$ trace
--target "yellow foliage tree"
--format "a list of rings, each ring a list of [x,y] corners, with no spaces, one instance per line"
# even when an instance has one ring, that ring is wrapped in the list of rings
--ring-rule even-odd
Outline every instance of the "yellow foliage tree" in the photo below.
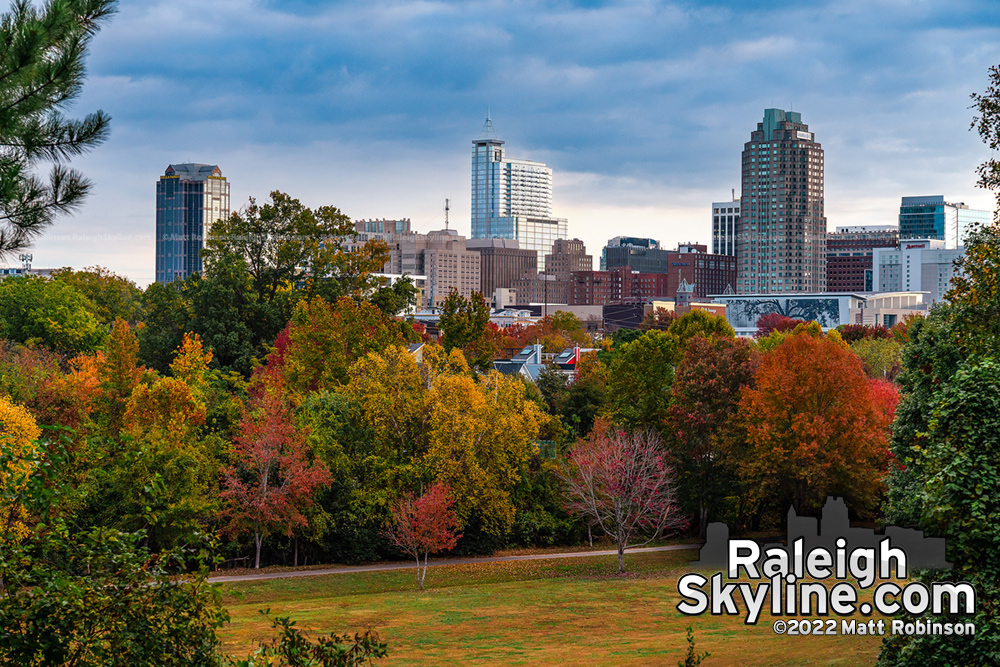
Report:
[[[2,503],[2,513],[0,517],[0,545],[23,539],[29,531],[25,523],[28,517],[19,497],[26,487],[30,476],[37,466],[41,453],[37,443],[42,431],[27,409],[10,401],[7,397],[0,396],[0,499]]]
[[[484,531],[502,536],[513,524],[515,507],[511,495],[528,460],[540,428],[547,418],[536,403],[526,399],[524,385],[516,378],[508,378],[493,371],[485,376],[474,376],[459,348],[447,353],[440,346],[430,345],[424,347],[424,362],[419,366],[405,348],[393,345],[380,353],[373,353],[352,365],[350,382],[341,391],[358,403],[360,419],[386,450],[413,464],[428,476],[450,485],[457,513],[464,523],[475,514],[483,523]]]

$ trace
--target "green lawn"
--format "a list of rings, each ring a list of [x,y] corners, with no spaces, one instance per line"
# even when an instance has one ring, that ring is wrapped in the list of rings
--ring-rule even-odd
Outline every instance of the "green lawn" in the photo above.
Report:
[[[771,617],[765,614],[757,625],[745,626],[741,617],[684,617],[677,610],[676,581],[696,550],[628,555],[629,575],[614,575],[616,557],[448,566],[429,569],[426,591],[416,592],[414,570],[333,575],[224,585],[223,592],[233,621],[222,632],[228,650],[243,655],[273,631],[257,610],[269,606],[273,613],[291,615],[301,627],[318,632],[351,632],[373,627],[389,645],[390,657],[380,665],[676,665],[686,652],[685,629],[693,625],[698,649],[712,653],[703,665],[872,665],[880,647],[880,637],[790,637],[774,635]]]

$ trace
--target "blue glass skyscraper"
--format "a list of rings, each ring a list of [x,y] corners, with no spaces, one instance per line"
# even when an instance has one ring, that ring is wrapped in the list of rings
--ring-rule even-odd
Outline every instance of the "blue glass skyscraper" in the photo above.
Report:
[[[204,243],[204,238],[215,221],[229,216],[230,208],[230,186],[218,166],[194,163],[170,164],[157,183],[156,194],[156,282],[166,283],[185,278],[192,273],[202,271],[200,252]]]

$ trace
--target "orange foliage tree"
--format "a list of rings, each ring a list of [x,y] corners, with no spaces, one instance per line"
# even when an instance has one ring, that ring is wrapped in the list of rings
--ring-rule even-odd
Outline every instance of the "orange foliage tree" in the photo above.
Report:
[[[843,343],[801,329],[764,356],[755,375],[754,387],[744,390],[737,414],[748,435],[742,453],[741,475],[758,502],[777,502],[779,510],[790,503],[799,511],[817,509],[828,494],[843,495],[856,512],[863,513],[872,509],[878,497],[887,454],[889,430],[894,411],[893,388],[886,383],[866,378],[861,362]]]

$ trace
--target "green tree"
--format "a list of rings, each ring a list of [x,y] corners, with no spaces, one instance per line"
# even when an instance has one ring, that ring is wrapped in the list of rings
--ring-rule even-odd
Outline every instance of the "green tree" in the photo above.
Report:
[[[89,300],[72,287],[62,282],[34,276],[9,277],[0,283],[0,337],[17,342],[42,344],[64,353],[92,351],[102,344],[105,334],[92,312],[95,307]]]
[[[488,332],[490,309],[482,294],[475,292],[469,299],[464,298],[453,289],[442,306],[439,325],[442,333],[442,342],[446,351],[458,349],[464,352],[470,365],[485,370],[493,358],[491,350],[481,349]]]
[[[102,326],[107,327],[120,318],[134,325],[141,319],[142,313],[141,291],[132,280],[114,273],[108,269],[98,266],[76,271],[69,268],[64,268],[53,272],[52,277],[72,287],[87,298],[93,306],[93,313]]]
[[[692,310],[671,322],[667,331],[677,337],[679,344],[678,353],[682,354],[690,340],[698,336],[709,337],[715,335],[727,337],[735,337],[735,332],[724,316],[719,316],[700,310]]]
[[[653,329],[646,332],[634,341],[621,346],[609,367],[607,383],[607,406],[615,418],[630,429],[645,427],[662,428],[666,421],[668,408],[671,402],[671,388],[674,378],[674,361],[678,353],[679,339],[671,333]]]
[[[92,37],[115,10],[115,0],[52,0],[40,8],[26,0],[16,0],[11,11],[0,17],[3,39],[0,43],[0,210],[0,257],[23,249],[59,215],[79,208],[92,185],[82,174],[65,166],[65,162],[103,142],[108,137],[110,118],[100,110],[77,120],[68,119],[60,113],[81,93],[84,77],[84,59]],[[54,162],[47,183],[34,173],[42,162]]]

